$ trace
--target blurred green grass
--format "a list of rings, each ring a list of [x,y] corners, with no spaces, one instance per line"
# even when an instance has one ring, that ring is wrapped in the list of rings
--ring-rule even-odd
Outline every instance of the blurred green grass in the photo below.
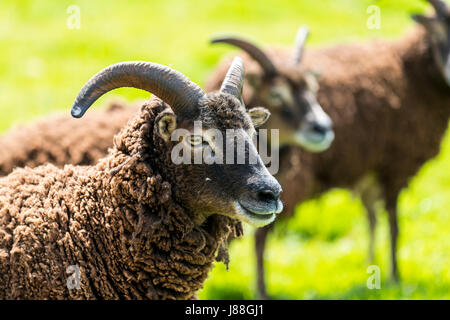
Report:
[[[223,32],[241,33],[261,44],[280,44],[291,46],[298,26],[305,24],[311,28],[310,46],[380,37],[396,38],[412,25],[408,14],[424,11],[427,7],[424,1],[416,0],[338,0],[198,1],[163,0],[117,2],[80,0],[76,1],[2,0],[0,6],[0,133],[15,124],[28,122],[37,117],[59,110],[68,113],[74,98],[83,84],[96,72],[109,64],[126,60],[147,60],[169,65],[184,73],[201,85],[220,57],[230,53],[230,48],[223,46],[211,47],[207,42],[212,35]],[[294,218],[281,224],[269,239],[266,261],[269,293],[276,298],[299,299],[349,299],[450,298],[450,220],[447,209],[450,205],[450,138],[447,134],[440,156],[425,165],[401,196],[399,254],[400,270],[404,280],[401,286],[388,282],[388,229],[385,213],[380,213],[377,234],[376,263],[380,266],[383,277],[381,290],[370,290],[365,286],[367,278],[367,226],[361,203],[344,190],[333,191],[319,199],[302,204],[298,209]],[[200,295],[204,299],[255,299],[255,282],[252,229],[247,228],[247,236],[231,245],[231,261],[229,273],[220,263],[216,266]],[[381,7],[381,30],[371,30],[366,27],[367,6],[375,4]],[[71,29],[67,27],[69,5],[80,6],[81,29]],[[103,98],[99,105],[116,94],[131,99],[149,96],[144,92],[132,89],[119,89]]]

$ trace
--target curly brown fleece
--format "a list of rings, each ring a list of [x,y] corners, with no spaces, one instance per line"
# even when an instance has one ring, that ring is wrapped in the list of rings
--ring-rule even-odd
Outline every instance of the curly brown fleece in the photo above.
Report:
[[[162,142],[153,126],[155,117],[169,107],[160,100],[155,98],[141,108],[140,112],[114,140],[114,146],[109,155],[94,166],[77,166],[67,165],[61,170],[50,164],[33,169],[18,169],[0,181],[0,299],[191,299],[202,286],[218,252],[225,258],[221,247],[229,236],[240,236],[241,224],[225,216],[212,215],[201,225],[196,225],[191,215],[174,198],[170,179],[175,177],[164,177],[164,163],[156,163],[151,155],[161,151]],[[65,282],[70,275],[66,273],[67,266],[78,265],[81,272],[81,288],[69,290]]]
[[[93,112],[87,115],[83,119],[77,120],[67,115],[53,115],[27,125],[16,127],[0,137],[0,143],[2,150],[0,154],[0,177],[9,174],[14,168],[27,166],[32,168],[43,164],[50,163],[62,168],[65,164],[86,165],[95,164],[100,158],[104,157],[112,146],[113,136],[121,130],[132,116],[138,112],[139,106],[136,102],[129,106],[118,100],[109,104],[106,109]]]

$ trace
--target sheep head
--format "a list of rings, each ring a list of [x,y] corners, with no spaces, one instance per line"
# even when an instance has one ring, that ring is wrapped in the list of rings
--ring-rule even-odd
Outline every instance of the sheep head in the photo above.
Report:
[[[314,73],[303,70],[299,67],[301,62],[305,44],[309,31],[307,27],[301,27],[297,34],[292,62],[284,65],[276,66],[265,52],[247,40],[235,37],[225,37],[212,39],[211,43],[227,43],[239,47],[247,53],[260,65],[263,73],[250,73],[246,74],[247,81],[255,93],[254,102],[268,108],[271,114],[266,126],[270,128],[283,128],[280,132],[280,144],[294,144],[299,145],[310,151],[319,152],[327,150],[334,138],[334,133],[332,129],[332,121],[324,111],[316,99],[316,92],[318,88],[318,83]]]
[[[432,52],[434,60],[439,71],[449,86],[450,86],[450,12],[446,3],[441,0],[427,0],[433,7],[435,12],[435,16],[426,16],[418,14],[412,15],[413,20],[422,25],[427,32],[430,38]]]
[[[92,104],[104,93],[119,87],[133,87],[146,90],[154,94],[169,106],[157,114],[152,120],[154,152],[150,156],[167,180],[171,182],[174,196],[183,206],[196,215],[196,221],[202,222],[208,215],[221,214],[258,226],[262,226],[272,222],[282,209],[282,204],[279,199],[281,188],[277,181],[269,173],[258,154],[252,140],[255,133],[255,126],[259,126],[268,118],[269,112],[263,108],[246,109],[241,98],[244,72],[242,60],[237,57],[233,62],[218,93],[205,94],[201,88],[180,73],[168,67],[149,62],[125,62],[116,64],[102,70],[89,80],[78,95],[72,108],[72,116],[81,117]]]

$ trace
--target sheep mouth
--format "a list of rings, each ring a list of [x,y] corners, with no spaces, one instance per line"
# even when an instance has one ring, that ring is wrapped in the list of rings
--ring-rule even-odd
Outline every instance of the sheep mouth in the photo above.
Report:
[[[334,139],[334,134],[333,130],[328,130],[322,133],[318,133],[314,131],[309,131],[305,132],[301,131],[297,133],[295,137],[298,144],[303,147],[307,150],[311,152],[322,152],[328,149],[331,145]]]
[[[282,209],[282,203],[280,208],[276,211],[268,210],[264,212],[259,210],[257,212],[239,202],[236,202],[236,210],[238,218],[256,227],[261,227],[269,224],[274,221],[277,215]]]

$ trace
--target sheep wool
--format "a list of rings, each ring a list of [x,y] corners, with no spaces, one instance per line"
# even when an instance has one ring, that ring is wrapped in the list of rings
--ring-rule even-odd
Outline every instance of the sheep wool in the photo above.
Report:
[[[376,219],[374,204],[376,200],[383,200],[389,218],[391,249],[391,276],[398,280],[397,243],[399,228],[397,214],[397,200],[401,191],[424,164],[439,153],[442,139],[446,131],[450,114],[450,91],[435,66],[427,37],[421,28],[417,28],[397,42],[376,42],[360,44],[341,45],[323,49],[309,51],[304,60],[304,67],[323,71],[317,98],[326,112],[334,121],[335,140],[327,151],[317,154],[308,153],[298,147],[288,146],[280,151],[280,169],[276,177],[284,189],[283,196],[284,212],[279,218],[291,217],[299,203],[318,196],[333,188],[351,188],[360,194],[368,215],[370,236],[369,247],[369,259],[373,260]],[[267,234],[273,226],[257,230],[255,236],[258,261],[260,295],[265,296],[264,275],[262,260]]]
[[[442,76],[433,55],[430,33],[421,26],[417,26],[397,41],[384,41],[380,40],[363,43],[342,44],[306,51],[300,66],[296,66],[301,71],[313,71],[319,74],[319,88],[316,95],[319,103],[332,120],[335,138],[329,149],[320,153],[311,153],[293,145],[285,145],[280,150],[280,168],[276,176],[283,188],[282,200],[284,205],[283,213],[278,220],[290,217],[299,203],[317,197],[333,188],[350,188],[360,194],[368,215],[370,236],[369,247],[369,258],[373,259],[376,218],[374,204],[376,200],[383,200],[389,217],[391,248],[391,273],[395,280],[399,278],[396,253],[399,228],[397,218],[397,199],[399,194],[424,163],[439,153],[442,139],[446,131],[450,114],[450,89]],[[247,54],[243,53],[247,76],[243,97],[247,106],[259,105],[261,93],[254,89],[251,82],[263,74],[259,64]],[[264,278],[263,258],[267,235],[273,225],[255,231],[255,245],[258,267],[258,284],[260,295],[266,297]],[[264,51],[277,68],[289,67],[286,62],[292,61],[292,49],[270,48]],[[230,62],[225,60],[210,77],[206,85],[207,90],[217,90],[219,81]],[[271,127],[265,126],[269,129],[285,130],[285,126]],[[273,114],[279,110],[270,110]]]
[[[292,182],[308,172],[312,172],[312,185],[307,193],[297,192],[306,189],[292,187],[296,192],[284,192],[284,200],[291,213],[298,202],[335,187],[354,187],[358,181],[368,174],[375,173],[383,191],[382,196],[386,201],[387,209],[395,208],[398,194],[426,161],[434,157],[439,153],[441,141],[446,131],[450,114],[450,91],[435,68],[428,39],[421,28],[417,28],[399,41],[343,45],[317,50],[311,50],[305,57],[305,67],[323,70],[318,97],[320,103],[333,120],[336,138],[329,150],[319,154],[311,154],[294,147],[288,152],[291,163],[297,163],[293,172],[281,174],[282,178]],[[294,186],[300,187],[300,182]]]
[[[66,165],[62,170],[50,164],[33,169],[28,168],[18,169],[0,181],[0,299],[193,299],[203,284],[215,258],[227,259],[224,247],[228,237],[238,236],[243,232],[239,221],[220,215],[211,215],[200,225],[194,222],[194,217],[176,200],[171,182],[175,181],[176,172],[169,173],[164,169],[171,157],[162,154],[162,141],[153,126],[155,117],[169,107],[159,99],[155,98],[143,105],[138,115],[114,138],[114,146],[107,157],[101,160],[94,166],[78,166]],[[74,287],[69,285],[79,269],[79,284]]]
[[[112,146],[113,136],[121,130],[132,116],[138,112],[139,108],[138,102],[128,106],[119,99],[108,104],[106,109],[96,111],[77,121],[68,115],[52,115],[28,125],[17,126],[0,137],[0,144],[2,148],[0,155],[0,176],[4,176],[10,173],[14,168],[27,166],[33,168],[37,166],[50,163],[62,168],[65,164],[84,165],[91,165],[96,163],[99,159],[104,157]]]

